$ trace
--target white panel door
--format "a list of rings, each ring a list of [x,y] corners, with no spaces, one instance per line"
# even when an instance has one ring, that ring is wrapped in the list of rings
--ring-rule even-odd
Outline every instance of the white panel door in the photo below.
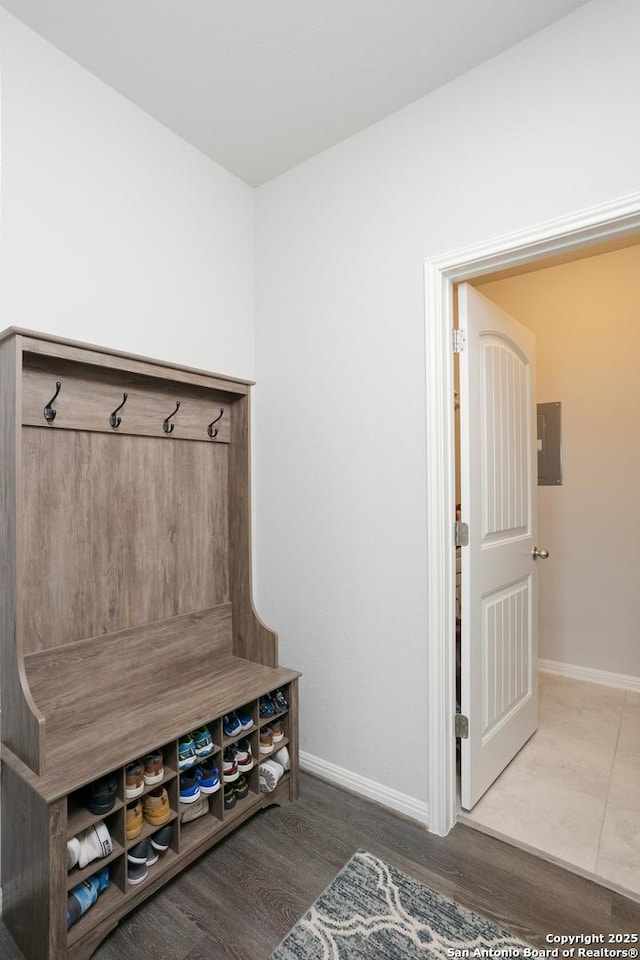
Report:
[[[458,291],[459,323],[465,341],[460,357],[460,435],[462,520],[469,524],[469,543],[462,550],[461,712],[469,718],[469,737],[461,740],[461,804],[470,810],[538,727],[537,665],[536,514],[537,456],[535,401],[535,341],[532,333],[466,283]]]

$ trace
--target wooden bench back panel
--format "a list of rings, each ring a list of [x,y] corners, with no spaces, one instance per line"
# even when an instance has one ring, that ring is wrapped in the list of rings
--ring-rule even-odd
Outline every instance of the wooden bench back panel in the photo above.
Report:
[[[20,603],[23,650],[29,653],[214,606],[229,601],[229,547],[228,444],[178,443],[157,438],[28,427],[22,428],[24,497],[30,508],[22,514],[22,553]]]
[[[25,658],[25,669],[33,699],[47,718],[47,741],[57,727],[66,728],[66,736],[73,737],[73,730],[94,724],[102,716],[111,723],[118,720],[118,704],[132,710],[139,705],[161,702],[164,692],[185,686],[199,677],[212,673],[217,660],[232,653],[231,603],[226,603],[213,608],[124,630],[108,636],[96,637],[32,654]]]

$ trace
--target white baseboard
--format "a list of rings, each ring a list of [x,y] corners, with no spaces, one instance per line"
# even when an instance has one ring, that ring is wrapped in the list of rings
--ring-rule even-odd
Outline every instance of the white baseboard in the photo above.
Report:
[[[374,801],[402,815],[428,826],[428,805],[398,791],[361,776],[301,750],[300,755],[300,768],[321,778]]]
[[[574,665],[546,659],[538,659],[539,670],[578,680],[606,685],[636,692],[640,692],[640,677],[622,674]]]

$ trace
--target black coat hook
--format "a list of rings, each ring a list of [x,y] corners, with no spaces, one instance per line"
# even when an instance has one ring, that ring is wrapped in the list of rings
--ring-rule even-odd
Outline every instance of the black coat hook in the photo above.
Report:
[[[174,431],[175,424],[169,422],[172,417],[177,413],[180,407],[180,401],[177,401],[175,410],[163,421],[163,429],[166,434],[170,433]]]
[[[52,406],[59,394],[61,387],[61,382],[56,380],[56,390],[54,395],[49,402],[44,408],[43,411],[45,419],[49,422],[51,422],[55,419],[57,411]]]
[[[220,408],[219,415],[209,424],[207,428],[207,432],[210,438],[213,439],[217,436],[218,432],[218,428],[214,428],[214,424],[218,422],[222,417],[224,413],[224,408]]]
[[[123,394],[123,400],[119,406],[109,415],[109,422],[112,428],[116,429],[120,426],[121,422],[121,417],[117,416],[119,409],[120,411],[128,399],[128,395],[125,391]]]

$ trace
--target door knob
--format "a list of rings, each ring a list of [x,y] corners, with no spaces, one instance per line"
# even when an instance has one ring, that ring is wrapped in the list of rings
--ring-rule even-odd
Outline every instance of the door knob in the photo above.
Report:
[[[534,559],[547,559],[549,556],[549,552],[547,549],[541,548],[534,546],[532,553]]]

